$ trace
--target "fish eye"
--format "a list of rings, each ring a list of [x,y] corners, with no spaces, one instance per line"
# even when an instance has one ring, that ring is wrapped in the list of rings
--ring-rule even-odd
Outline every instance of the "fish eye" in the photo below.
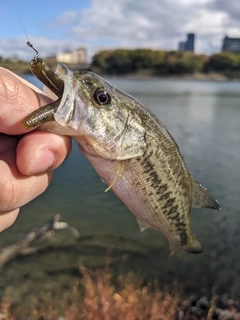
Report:
[[[97,89],[94,94],[94,98],[97,104],[101,105],[102,106],[103,106],[107,105],[111,103],[111,97],[109,93],[104,89]]]

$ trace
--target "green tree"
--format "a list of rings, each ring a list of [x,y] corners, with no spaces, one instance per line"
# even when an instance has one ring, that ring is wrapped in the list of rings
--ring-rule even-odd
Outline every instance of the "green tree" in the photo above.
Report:
[[[223,73],[229,77],[240,77],[240,55],[225,52],[219,54],[215,54],[209,57],[205,55],[197,55],[192,52],[172,51],[167,52],[158,50],[146,49],[140,49],[133,50],[127,49],[106,50],[98,52],[93,58],[92,63],[92,68],[97,68],[97,72],[101,72],[111,74],[122,74],[136,73],[140,74],[146,70],[151,74],[156,75],[177,75],[190,74],[198,72],[216,72]]]
[[[208,71],[222,72],[231,71],[236,71],[240,70],[240,57],[239,55],[227,52],[222,52],[224,53],[214,54],[210,57],[209,61],[206,65],[207,72]]]
[[[110,51],[108,50],[103,50],[105,51],[101,51],[95,54],[92,59],[92,64],[91,62],[92,67],[98,68],[103,71],[106,71],[108,67],[106,60],[110,53]]]

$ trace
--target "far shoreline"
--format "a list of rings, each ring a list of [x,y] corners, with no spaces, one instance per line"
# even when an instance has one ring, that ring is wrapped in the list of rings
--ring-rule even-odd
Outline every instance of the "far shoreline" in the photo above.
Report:
[[[99,75],[104,78],[122,78],[132,80],[182,80],[190,81],[188,80],[195,81],[240,81],[240,79],[238,78],[229,78],[221,74],[207,74],[201,73],[195,74],[175,75],[151,75],[131,74],[126,74],[122,75],[116,74],[102,74],[100,73]]]
[[[240,81],[240,78],[236,78],[219,73],[199,73],[201,72],[190,74],[185,74],[177,75],[179,74],[165,75],[166,74],[155,75],[149,72],[149,73],[144,72],[132,73],[119,74],[115,73],[116,74],[110,74],[102,73],[101,70],[92,70],[91,65],[89,70],[94,72],[105,78],[123,78],[131,80],[169,80],[204,81],[227,81],[225,82],[232,81]],[[29,62],[19,62],[13,63],[15,62],[8,63],[0,62],[0,66],[9,70],[21,76],[25,74],[31,74],[31,71],[29,69]],[[52,70],[56,70],[56,64],[48,65]]]

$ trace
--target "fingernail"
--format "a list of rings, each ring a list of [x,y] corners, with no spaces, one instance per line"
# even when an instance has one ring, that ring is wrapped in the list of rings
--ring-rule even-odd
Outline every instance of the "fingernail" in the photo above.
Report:
[[[55,155],[52,151],[48,149],[45,149],[40,151],[35,160],[29,167],[28,172],[27,170],[27,175],[32,175],[34,174],[46,172],[53,164],[55,160]]]

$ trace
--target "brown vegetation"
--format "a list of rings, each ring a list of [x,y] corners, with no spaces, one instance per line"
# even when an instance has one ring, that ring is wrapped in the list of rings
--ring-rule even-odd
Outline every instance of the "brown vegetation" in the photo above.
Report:
[[[57,319],[76,320],[132,320],[136,319],[141,320],[152,320],[163,319],[167,320],[174,319],[179,302],[179,292],[175,289],[170,292],[161,292],[157,287],[155,288],[150,284],[145,286],[141,283],[136,283],[120,276],[114,286],[111,280],[110,272],[108,268],[90,271],[81,266],[80,270],[83,276],[83,288],[80,283],[76,283],[74,287],[66,292],[60,301],[53,301],[50,293],[46,298],[39,301],[35,301],[31,311],[26,314],[26,310],[21,310],[21,308],[14,308],[10,302],[10,297],[6,297],[2,299],[0,311],[0,318],[5,320],[24,319],[44,319],[53,320]]]
[[[161,320],[210,320],[214,319],[225,320],[240,320],[240,304],[239,299],[232,300],[226,294],[221,298],[214,293],[211,301],[206,297],[202,297],[192,296],[188,299],[180,303],[180,294],[178,285],[162,292],[157,285],[150,284],[144,285],[142,280],[137,282],[132,279],[121,276],[120,275],[115,283],[111,278],[111,273],[108,267],[104,269],[91,270],[81,267],[82,281],[78,281],[71,289],[67,290],[61,299],[56,302],[49,291],[44,297],[32,298],[32,308],[24,311],[19,305],[18,307],[11,305],[11,297],[3,297],[0,304],[0,320],[7,320],[25,319],[32,320]],[[30,299],[23,296],[22,299]]]

